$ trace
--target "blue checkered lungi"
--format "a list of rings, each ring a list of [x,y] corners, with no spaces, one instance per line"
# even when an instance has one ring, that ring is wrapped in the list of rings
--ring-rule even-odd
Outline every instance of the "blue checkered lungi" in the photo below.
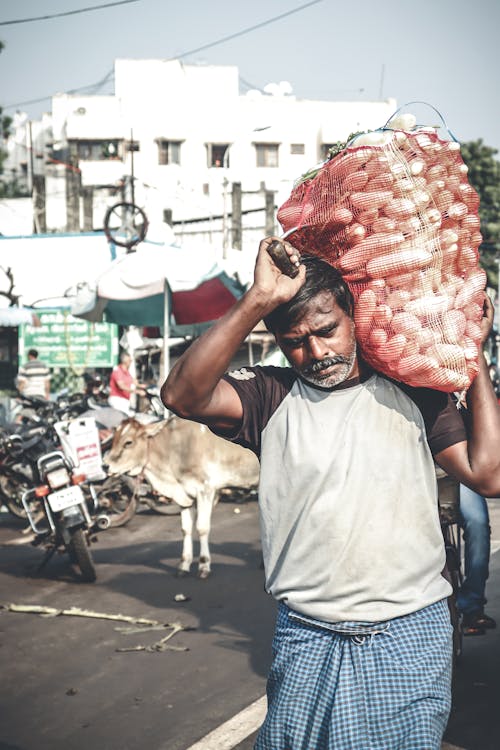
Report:
[[[280,603],[273,647],[273,661],[267,685],[268,711],[253,750],[439,750],[451,706],[452,631],[447,601],[443,600],[411,614],[380,623],[325,623],[303,616]]]

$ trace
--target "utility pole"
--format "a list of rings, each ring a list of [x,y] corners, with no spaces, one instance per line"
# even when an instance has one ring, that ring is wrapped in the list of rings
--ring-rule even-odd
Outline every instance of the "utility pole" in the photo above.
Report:
[[[269,190],[265,189],[265,235],[270,236],[274,235],[276,230],[275,213],[275,195],[274,191]]]
[[[228,181],[226,176],[224,174],[223,181],[223,203],[222,226],[222,238],[223,258],[226,259],[227,257],[227,244],[228,246],[227,237],[227,189]]]
[[[78,156],[75,150],[71,150],[66,168],[66,209],[67,213],[66,226],[66,231],[71,232],[80,232],[80,202],[81,180],[81,173],[78,167]]]
[[[36,193],[34,171],[33,139],[32,128],[32,121],[28,120],[28,133],[29,139],[28,150],[29,172],[29,189],[32,201],[33,219],[33,223],[32,230],[33,234],[39,233],[36,206]]]
[[[92,186],[86,186],[82,188],[83,206],[83,231],[93,231],[93,204],[94,190]]]
[[[135,205],[135,186],[134,163],[134,152],[139,150],[139,146],[134,142],[133,137],[133,131],[131,128],[130,135],[130,141],[127,149],[130,154],[130,189],[131,203]]]
[[[232,183],[232,191],[231,195],[232,203],[232,220],[231,224],[232,228],[232,245],[235,249],[242,250],[242,186],[240,182]]]
[[[29,144],[28,148],[30,169],[30,181],[29,188],[31,196],[33,196],[34,182],[34,166],[33,145],[32,126],[32,122],[30,119],[28,122]]]
[[[47,229],[46,224],[46,186],[45,175],[39,174],[33,175],[33,204],[34,226],[34,234],[46,233]]]

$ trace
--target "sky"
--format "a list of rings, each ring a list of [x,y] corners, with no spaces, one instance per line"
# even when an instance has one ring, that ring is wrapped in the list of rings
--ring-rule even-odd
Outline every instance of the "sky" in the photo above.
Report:
[[[9,116],[19,109],[35,120],[50,109],[50,100],[23,104],[58,93],[87,88],[79,93],[113,94],[112,77],[100,89],[96,86],[112,71],[115,58],[158,59],[180,58],[187,64],[236,65],[239,69],[243,94],[248,88],[263,88],[267,83],[289,81],[297,98],[343,101],[395,98],[399,106],[415,100],[428,102],[440,111],[453,134],[460,142],[479,139],[500,152],[500,56],[499,52],[500,0],[358,0],[351,2],[332,0],[251,0],[142,0],[58,18],[8,25],[4,22],[106,5],[110,0],[0,0],[0,39],[6,45],[0,56],[0,105]],[[436,124],[436,114],[421,107],[415,112],[423,124]]]

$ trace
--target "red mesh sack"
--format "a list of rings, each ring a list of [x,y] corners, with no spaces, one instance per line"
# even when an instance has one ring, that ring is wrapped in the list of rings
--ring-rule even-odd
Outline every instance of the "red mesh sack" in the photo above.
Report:
[[[467,167],[461,159],[459,142],[440,140],[434,128],[399,129],[395,118],[382,130],[360,136],[296,185],[289,198],[278,210],[278,219],[290,243],[302,253],[318,255],[340,270],[354,297],[357,341],[364,359],[377,370],[404,383],[450,392],[466,390],[477,373],[486,274],[479,266],[478,247],[482,240],[478,213],[479,197],[467,180]]]

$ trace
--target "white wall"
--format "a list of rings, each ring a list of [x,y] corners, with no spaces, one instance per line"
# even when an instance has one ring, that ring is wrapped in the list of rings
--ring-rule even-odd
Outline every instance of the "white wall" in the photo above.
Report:
[[[276,200],[279,205],[287,198],[295,180],[320,160],[321,144],[346,139],[350,132],[381,127],[396,109],[396,100],[369,102],[339,102],[298,100],[292,95],[263,95],[256,91],[240,97],[238,89],[238,70],[236,66],[184,65],[178,61],[120,59],[115,61],[115,96],[79,96],[57,95],[52,99],[52,117],[53,141],[59,145],[67,143],[66,139],[131,139],[140,142],[140,151],[134,153],[135,199],[153,222],[161,221],[164,208],[172,209],[174,221],[223,213],[224,183],[241,182],[243,191],[258,191],[261,184],[276,192]],[[114,197],[101,187],[118,185],[123,176],[131,173],[131,154],[126,152],[123,160],[79,161],[83,186],[96,185],[96,205],[110,205],[121,200],[119,192]],[[49,172],[58,183],[47,184],[47,221],[49,229],[63,229],[65,225],[64,191],[61,187],[62,172],[54,168]],[[279,143],[279,168],[256,168],[255,143]],[[180,165],[158,165],[158,139],[182,140]],[[208,168],[206,143],[230,144],[229,165],[226,169]],[[306,152],[302,155],[290,154],[291,143],[303,143]],[[100,207],[95,216],[94,228],[102,227],[102,211]],[[243,197],[251,203],[261,198]]]
[[[31,198],[18,198],[14,199],[0,199],[0,234],[5,235],[30,235],[33,230],[33,206]],[[2,254],[0,252],[0,266],[5,266],[5,262]]]

